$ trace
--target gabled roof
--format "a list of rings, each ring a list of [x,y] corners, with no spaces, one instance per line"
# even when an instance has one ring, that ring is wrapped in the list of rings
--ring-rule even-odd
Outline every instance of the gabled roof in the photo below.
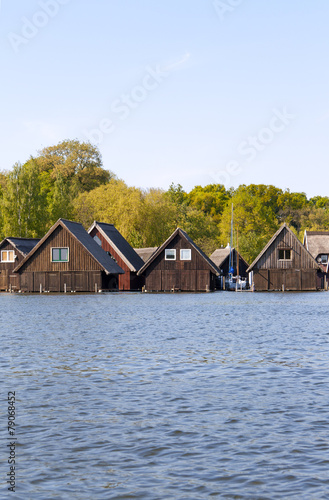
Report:
[[[219,269],[223,264],[226,259],[229,258],[230,252],[231,250],[239,255],[239,261],[242,260],[245,264],[247,266],[249,265],[241,255],[233,246],[232,250],[229,245],[227,247],[223,248],[216,249],[210,257],[210,258],[215,264]]]
[[[329,254],[329,231],[308,231],[306,230],[304,234],[304,239],[303,243],[306,248],[311,254],[315,259],[321,254]]]
[[[144,262],[127,241],[115,227],[113,224],[111,224],[94,221],[92,225],[88,230],[89,235],[94,228],[95,228],[99,231],[108,242],[115,251],[121,258],[126,264],[131,271],[136,272],[143,266]]]
[[[188,235],[187,233],[180,228],[177,228],[172,234],[153,254],[138,272],[137,275],[141,275],[145,270],[161,253],[170,243],[177,235],[179,235],[188,241],[190,244],[208,264],[213,271],[217,276],[220,274],[220,271],[214,263],[210,259],[194,242]]]
[[[24,257],[29,253],[40,240],[41,239],[33,238],[25,238],[7,237],[0,243],[0,247],[6,242],[10,243],[20,254]]]
[[[157,249],[159,247],[148,247],[144,248],[136,248],[134,249],[135,251],[140,257],[143,261],[145,263],[153,254]]]
[[[229,257],[230,251],[231,250],[229,246],[226,246],[228,247],[216,249],[211,255],[210,258],[215,264],[216,266],[220,268],[223,263],[225,260],[225,259]]]
[[[124,272],[114,260],[93,240],[80,223],[70,221],[63,219],[59,219],[50,229],[47,233],[34,247],[31,251],[14,270],[14,272],[18,271],[44,243],[53,232],[60,226],[68,230],[71,235],[80,243],[91,256],[103,269],[108,274],[124,274]]]
[[[247,270],[247,272],[250,272],[255,266],[272,244],[277,238],[281,232],[285,229],[289,232],[296,241],[303,251],[307,252],[310,258],[314,261],[313,257],[310,253],[303,245],[292,231],[287,225],[288,224],[284,223],[273,236],[265,246],[263,249],[252,263]],[[315,262],[319,270],[320,266]]]

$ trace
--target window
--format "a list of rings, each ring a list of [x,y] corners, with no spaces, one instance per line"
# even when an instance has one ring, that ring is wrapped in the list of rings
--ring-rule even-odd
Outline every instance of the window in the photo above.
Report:
[[[190,262],[191,258],[191,249],[181,249],[180,252],[180,260],[185,260],[185,261],[189,260]]]
[[[320,257],[320,260],[321,264],[327,264],[328,262],[328,255],[326,254],[322,254],[318,257]]]
[[[3,250],[5,251],[1,251],[1,262],[14,262],[16,257],[14,251],[12,250]]]
[[[176,260],[176,249],[165,249],[165,260]]]
[[[69,248],[52,248],[51,251],[51,258],[52,262],[68,262],[69,260]]]
[[[102,246],[102,243],[100,239],[96,234],[93,238],[96,243],[100,246]]]
[[[291,249],[279,249],[279,260],[291,260]]]

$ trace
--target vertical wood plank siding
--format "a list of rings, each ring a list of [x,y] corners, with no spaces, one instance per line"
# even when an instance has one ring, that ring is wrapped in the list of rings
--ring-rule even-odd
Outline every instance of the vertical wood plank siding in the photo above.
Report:
[[[33,272],[62,271],[82,271],[101,270],[101,267],[72,235],[65,229],[60,226],[58,226],[45,242],[23,266],[19,272]],[[69,247],[69,262],[51,262],[51,247]]]
[[[91,237],[97,236],[101,241],[102,247],[105,251],[110,253],[112,257],[116,260],[117,264],[126,272],[118,276],[118,289],[121,291],[137,290],[142,288],[143,281],[140,277],[136,276],[136,272],[132,272],[128,266],[118,253],[114,249],[110,244],[106,238],[95,228],[90,232]]]
[[[317,263],[314,260],[291,232],[284,228],[261,257],[253,269],[254,283],[254,288],[259,291],[268,290],[290,290],[294,291],[307,290],[317,290]],[[279,260],[279,249],[290,249],[291,253],[291,260]]]
[[[285,228],[284,228],[277,238],[267,250],[258,262],[256,267],[259,269],[304,269],[309,268],[316,269],[317,267],[316,263],[302,246],[295,236],[295,239],[292,234]],[[289,261],[278,261],[278,252],[280,248],[292,248],[292,259]]]
[[[10,286],[13,290],[20,289],[20,282],[19,275],[14,275],[12,271],[24,258],[21,253],[16,250],[12,244],[6,241],[1,247],[0,252],[0,261],[1,259],[1,251],[13,250],[17,257],[14,262],[0,262],[0,290],[5,291],[9,290]]]
[[[194,248],[187,240],[179,235],[176,235],[174,239],[167,246],[168,249],[176,249],[176,261],[165,260],[165,249],[161,252],[145,271],[145,286],[148,291],[169,291],[174,288],[183,291],[205,291],[208,289],[214,289],[215,285],[215,277],[211,270],[209,265],[205,260]],[[191,249],[191,261],[180,261],[180,249]]]
[[[33,292],[39,292],[41,285],[42,291],[57,292],[64,292],[66,284],[66,291],[86,292],[87,291],[94,292],[97,284],[97,290],[103,289],[103,283],[109,281],[102,268],[91,256],[85,248],[62,226],[58,226],[54,232],[50,235],[44,243],[19,270],[21,277],[21,287],[22,291]],[[51,262],[51,247],[69,247],[69,262]]]

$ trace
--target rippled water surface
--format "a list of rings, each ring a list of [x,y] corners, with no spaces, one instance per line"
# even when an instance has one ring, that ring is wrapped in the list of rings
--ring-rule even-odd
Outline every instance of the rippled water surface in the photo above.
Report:
[[[329,499],[329,293],[279,294],[235,293],[218,292],[210,294],[153,294],[44,295],[40,296],[0,295],[1,353],[1,414],[6,415],[7,391],[16,391],[17,407],[16,494],[6,492],[7,454],[6,416],[1,418],[2,451],[1,498],[30,499],[142,499],[208,499],[213,497],[233,499]]]

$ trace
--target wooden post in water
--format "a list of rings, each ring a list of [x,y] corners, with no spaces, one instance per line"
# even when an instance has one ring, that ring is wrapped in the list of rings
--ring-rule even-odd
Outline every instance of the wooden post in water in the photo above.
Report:
[[[40,282],[40,295],[42,292],[42,284]]]
[[[64,293],[67,293],[67,285],[68,284],[64,283]]]
[[[285,290],[285,287],[283,283],[282,285],[282,292],[286,291]]]
[[[95,283],[95,292],[96,294],[98,290],[97,283]]]

